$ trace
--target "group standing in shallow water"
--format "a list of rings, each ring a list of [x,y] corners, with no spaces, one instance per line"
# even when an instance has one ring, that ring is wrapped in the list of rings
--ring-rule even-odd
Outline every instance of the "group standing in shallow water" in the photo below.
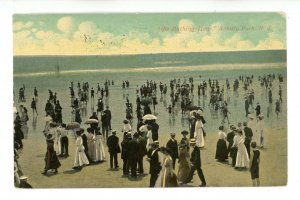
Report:
[[[119,168],[118,157],[119,152],[123,161],[123,175],[129,175],[133,178],[144,174],[144,159],[146,155],[150,160],[150,164],[151,186],[167,187],[181,185],[178,183],[188,183],[191,178],[190,171],[197,170],[203,187],[207,184],[197,156],[205,145],[205,121],[203,115],[203,110],[199,108],[192,109],[193,103],[190,97],[193,93],[194,81],[180,83],[179,79],[170,82],[170,105],[168,109],[170,116],[174,114],[174,103],[180,103],[183,115],[189,117],[189,131],[183,131],[183,139],[178,144],[173,133],[165,148],[156,147],[158,138],[159,126],[155,120],[143,120],[143,116],[156,112],[154,106],[158,104],[156,96],[156,85],[155,81],[149,81],[138,90],[139,95],[136,102],[137,106],[137,118],[138,124],[137,133],[133,134],[133,121],[132,103],[126,100],[126,115],[123,130],[124,135],[120,147],[118,137],[111,127],[112,115],[108,105],[109,87],[108,81],[99,92],[99,97],[96,111],[91,118],[99,121],[97,124],[93,124],[86,130],[87,134],[81,129],[72,129],[76,135],[76,144],[74,164],[74,169],[78,170],[87,165],[104,161],[106,157],[104,147],[105,143],[109,148],[110,168]],[[222,163],[231,157],[231,164],[237,168],[250,167],[253,179],[257,179],[255,185],[259,185],[258,172],[259,157],[257,147],[265,147],[266,143],[261,105],[257,102],[254,110],[254,93],[248,88],[252,85],[253,78],[247,78],[243,89],[248,92],[244,100],[248,102],[246,113],[249,121],[238,127],[230,126],[230,132],[226,134],[226,120],[229,124],[229,112],[223,96],[225,92],[218,81],[210,80],[208,85],[203,83],[199,88],[199,95],[211,94],[211,102],[209,106],[216,108],[218,103],[223,114],[223,119],[219,128],[217,145],[215,158]],[[68,157],[68,135],[62,114],[62,109],[57,94],[49,89],[49,99],[45,107],[46,115],[50,117],[52,121],[47,122],[45,128],[45,135],[47,139],[47,152],[45,156],[45,169],[42,174],[47,174],[51,169],[55,174],[60,166],[59,157]],[[86,105],[89,88],[88,84],[83,84],[85,88],[81,89],[79,84],[77,100],[72,84],[71,91],[72,107],[75,111],[73,121],[82,124],[82,111]],[[27,108],[22,107],[21,117],[17,113],[15,121],[15,140],[22,149],[22,131],[20,127],[24,126],[28,120]],[[281,100],[277,100],[275,110],[278,117],[281,111],[282,93],[281,86],[279,94]],[[31,105],[33,113],[37,115],[37,88]],[[159,83],[159,88],[162,98],[168,90],[166,84]],[[272,104],[274,96],[271,89],[267,89],[267,101]],[[252,143],[256,145],[254,156],[250,156]],[[235,82],[234,88],[238,88],[237,82],[243,82],[242,77]],[[174,170],[178,158],[178,171],[177,176]],[[158,153],[158,161],[151,161],[153,155],[153,160]],[[266,82],[270,84],[273,78],[268,78]],[[96,94],[91,91],[91,100]],[[169,174],[166,177],[160,174]],[[155,166],[151,168],[151,164],[160,166]],[[229,83],[226,88],[231,88]],[[255,112],[250,112],[252,107]],[[209,87],[211,91],[205,91]],[[195,153],[190,154],[191,149]],[[256,161],[251,162],[251,158]],[[26,97],[24,93],[22,98]]]

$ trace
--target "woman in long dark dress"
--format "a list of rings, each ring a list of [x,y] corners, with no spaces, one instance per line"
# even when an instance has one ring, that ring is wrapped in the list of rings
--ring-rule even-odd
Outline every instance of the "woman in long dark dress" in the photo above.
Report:
[[[220,126],[219,128],[219,132],[218,134],[219,138],[217,143],[215,159],[216,159],[221,162],[225,162],[228,158],[227,147],[225,139],[226,139],[226,135],[224,131],[224,126]]]
[[[186,144],[180,144],[179,147],[179,158],[178,162],[179,164],[177,176],[178,180],[179,181],[183,183],[187,181],[188,180],[191,167],[189,162],[188,155],[188,149]]]
[[[45,157],[45,167],[43,172],[41,173],[45,175],[46,175],[48,170],[54,170],[54,174],[55,173],[59,172],[57,170],[61,165],[56,154],[56,151],[54,151],[54,142],[51,138],[51,135],[48,135],[47,138],[47,151]]]

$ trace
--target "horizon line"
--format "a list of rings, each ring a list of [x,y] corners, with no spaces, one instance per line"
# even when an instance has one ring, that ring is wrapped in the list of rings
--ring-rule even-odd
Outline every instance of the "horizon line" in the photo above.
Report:
[[[253,52],[258,51],[256,52],[263,51],[287,51],[287,49],[262,49],[258,50],[235,50],[217,51],[200,51],[174,52],[163,52],[157,53],[159,52],[151,53],[141,53],[133,54],[135,53],[129,54],[131,53],[117,54],[34,54],[30,55],[22,54],[13,55],[13,57],[54,57],[74,56],[120,56],[139,55],[146,55],[165,54],[178,54],[183,53],[181,54],[188,53],[217,53],[224,52],[222,53],[231,52]]]

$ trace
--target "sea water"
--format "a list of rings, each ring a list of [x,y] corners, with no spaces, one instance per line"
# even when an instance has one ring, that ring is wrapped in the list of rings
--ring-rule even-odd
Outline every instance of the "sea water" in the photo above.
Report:
[[[260,51],[256,52],[199,53],[156,54],[142,55],[86,56],[28,56],[24,57],[14,56],[14,105],[18,108],[20,104],[25,105],[28,109],[30,119],[28,123],[29,130],[28,137],[43,137],[42,131],[45,124],[44,119],[45,113],[44,108],[49,95],[48,88],[56,93],[62,107],[63,120],[66,124],[71,121],[70,81],[74,81],[74,90],[77,98],[77,82],[89,82],[90,88],[95,88],[95,102],[88,101],[86,115],[82,116],[83,122],[97,109],[97,82],[103,88],[105,80],[114,81],[114,85],[109,86],[110,92],[109,97],[104,99],[104,104],[109,105],[112,113],[112,128],[119,132],[122,128],[122,122],[125,118],[126,102],[126,96],[133,105],[133,110],[136,110],[136,89],[150,80],[155,81],[157,85],[161,82],[169,87],[166,95],[161,95],[158,87],[157,92],[158,103],[154,114],[158,117],[157,122],[160,126],[159,134],[168,134],[173,131],[178,134],[183,130],[189,130],[188,120],[181,114],[180,105],[175,106],[175,115],[168,115],[166,107],[171,104],[169,82],[174,78],[188,81],[189,77],[193,77],[194,87],[193,104],[203,108],[206,121],[205,128],[208,134],[217,132],[222,120],[221,112],[213,116],[209,105],[209,94],[206,90],[206,97],[197,97],[197,86],[205,80],[208,84],[208,79],[216,79],[220,82],[220,86],[224,85],[225,91],[225,100],[227,100],[230,113],[229,118],[231,124],[246,121],[244,103],[244,89],[240,81],[239,95],[235,96],[232,90],[233,81],[241,75],[254,76],[253,87],[255,92],[254,109],[258,101],[260,104],[266,127],[286,127],[287,123],[286,80],[287,82],[286,51]],[[275,114],[275,100],[279,98],[278,93],[279,83],[277,77],[272,85],[273,93],[272,116],[267,118],[268,101],[265,88],[261,88],[257,77],[265,74],[281,74],[285,78],[282,84],[283,96],[282,111],[278,120]],[[37,118],[33,117],[30,105],[33,94],[34,86],[39,90],[37,108],[39,114]],[[24,84],[26,88],[25,92],[26,102],[18,102],[18,90]],[[130,82],[130,87],[122,90],[122,83],[125,79]],[[228,78],[232,89],[227,91],[225,82]],[[133,130],[136,130],[136,116],[134,112]],[[88,127],[82,123],[83,129]]]

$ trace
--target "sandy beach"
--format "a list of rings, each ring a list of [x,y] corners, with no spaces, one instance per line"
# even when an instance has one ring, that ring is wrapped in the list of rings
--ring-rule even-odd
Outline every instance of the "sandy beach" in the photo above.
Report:
[[[23,171],[29,178],[29,183],[35,188],[117,188],[148,187],[150,178],[149,171],[149,164],[145,159],[144,164],[145,171],[147,175],[133,179],[122,177],[122,169],[114,170],[109,170],[109,159],[106,154],[106,161],[102,163],[85,167],[80,171],[72,171],[74,161],[75,145],[75,141],[73,137],[69,137],[70,139],[69,152],[70,156],[66,159],[59,159],[62,165],[59,169],[58,174],[54,175],[50,174],[44,177],[40,172],[44,169],[44,155],[46,148],[46,143],[37,138],[30,138],[24,141],[25,148],[21,151],[19,161]],[[261,182],[261,186],[281,186],[287,184],[287,140],[286,129],[278,127],[271,129],[267,129],[265,134],[267,145],[265,149],[261,149],[260,178]],[[217,162],[214,158],[216,147],[217,137],[217,133],[207,133],[205,148],[201,150],[202,168],[207,182],[207,186],[212,187],[229,186],[251,186],[252,184],[249,170],[238,171],[227,164]],[[181,187],[196,187],[201,183],[195,172],[193,182]],[[166,134],[161,134],[159,137],[160,144],[164,145],[170,137]],[[118,158],[120,167],[122,162],[119,154]],[[177,133],[177,140],[181,139],[181,135]],[[175,170],[177,172],[178,163]],[[122,134],[118,133],[119,138]]]

